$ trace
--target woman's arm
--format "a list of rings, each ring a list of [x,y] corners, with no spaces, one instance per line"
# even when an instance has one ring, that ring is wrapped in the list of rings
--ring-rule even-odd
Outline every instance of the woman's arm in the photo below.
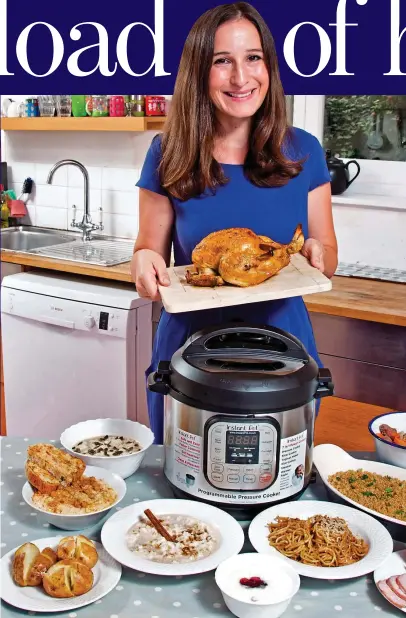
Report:
[[[145,189],[139,189],[139,229],[134,249],[134,253],[142,249],[148,249],[154,251],[162,256],[167,266],[169,267],[171,251],[172,229],[174,218],[174,214],[172,206],[169,199],[164,196]]]
[[[308,193],[308,221],[309,237],[305,242],[302,252],[309,260],[311,265],[322,271],[327,277],[331,278],[336,270],[338,261],[338,249],[333,220],[331,197],[331,187],[330,183],[325,183]]]
[[[131,263],[131,273],[138,292],[140,296],[154,300],[159,300],[158,283],[162,285],[169,285],[170,281],[165,268],[170,265],[172,233],[172,228],[174,220],[174,213],[169,198],[145,189],[140,189],[139,198],[139,230],[134,249],[134,253]]]

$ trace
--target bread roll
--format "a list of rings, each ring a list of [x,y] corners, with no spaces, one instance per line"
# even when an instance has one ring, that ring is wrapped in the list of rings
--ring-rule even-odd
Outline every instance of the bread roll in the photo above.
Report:
[[[40,493],[50,493],[61,487],[65,487],[71,485],[82,477],[86,467],[85,463],[80,458],[72,456],[50,444],[44,443],[32,445],[27,448],[26,476],[31,485],[37,489]]]
[[[45,548],[41,553],[35,544],[31,543],[24,543],[16,552],[14,557],[12,573],[14,581],[21,586],[36,586],[41,585],[44,573],[57,561],[57,554],[50,548]]]
[[[75,559],[89,568],[93,568],[98,560],[98,554],[94,543],[84,535],[78,535],[76,536],[69,536],[64,538],[59,542],[57,550],[57,555],[60,560],[69,559]]]
[[[52,566],[43,577],[43,586],[46,593],[55,598],[66,598],[79,596],[84,594],[92,588],[94,579],[92,571],[86,566],[75,560],[67,559],[58,562]]]

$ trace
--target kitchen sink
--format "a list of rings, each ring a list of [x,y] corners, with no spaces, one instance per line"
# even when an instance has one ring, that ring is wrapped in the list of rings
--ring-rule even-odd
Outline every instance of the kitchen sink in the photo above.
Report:
[[[133,253],[134,241],[107,236],[93,235],[91,240],[84,242],[77,232],[59,232],[55,230],[30,226],[18,226],[18,227],[1,229],[1,249],[45,257],[103,266],[112,266],[131,261]]]
[[[2,229],[1,234],[1,249],[23,252],[29,252],[34,249],[58,245],[72,241],[72,237],[52,230],[27,226],[19,226],[17,227]]]

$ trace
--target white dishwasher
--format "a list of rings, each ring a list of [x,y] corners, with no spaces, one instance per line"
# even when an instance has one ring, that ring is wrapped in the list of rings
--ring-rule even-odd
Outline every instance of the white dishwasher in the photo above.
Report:
[[[83,420],[107,417],[132,419],[148,425],[146,398],[145,371],[150,362],[152,345],[152,303],[140,298],[133,287],[122,284],[50,274],[20,273],[4,277],[1,289],[1,322],[7,435],[34,438],[57,439],[65,428]]]

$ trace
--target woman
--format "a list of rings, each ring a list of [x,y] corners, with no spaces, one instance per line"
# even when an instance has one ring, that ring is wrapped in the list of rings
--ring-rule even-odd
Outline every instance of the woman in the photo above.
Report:
[[[330,181],[323,151],[317,139],[302,130],[288,128],[284,94],[282,88],[273,38],[266,24],[257,11],[248,3],[239,2],[210,9],[197,20],[187,38],[181,59],[170,112],[164,133],[153,140],[145,160],[138,186],[140,190],[140,223],[132,263],[132,275],[140,296],[159,301],[158,284],[169,285],[166,268],[169,264],[172,243],[176,265],[190,265],[192,251],[197,243],[210,232],[232,227],[245,227],[283,243],[289,242],[298,223],[302,223],[306,240],[302,252],[312,264],[331,278],[337,266],[337,247],[332,216]],[[221,309],[173,314],[162,312],[155,339],[151,366],[147,373],[155,370],[159,360],[169,360],[190,335],[203,328],[235,320],[276,326],[296,336],[320,365],[309,317],[301,297]],[[158,443],[163,441],[163,396],[148,391],[148,403],[151,428]]]

